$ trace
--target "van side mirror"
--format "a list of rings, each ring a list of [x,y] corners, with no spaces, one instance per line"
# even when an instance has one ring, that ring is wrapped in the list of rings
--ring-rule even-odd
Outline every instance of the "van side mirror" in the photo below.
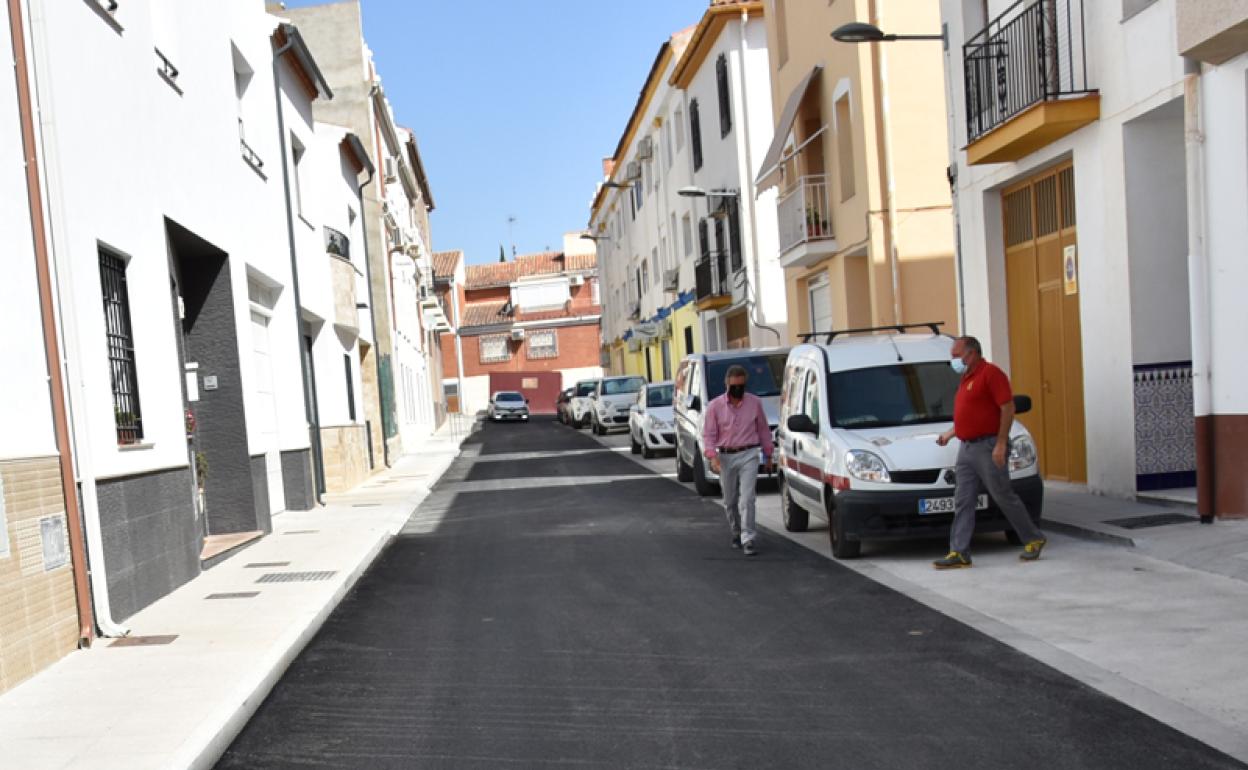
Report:
[[[804,414],[794,414],[789,416],[786,423],[787,429],[791,432],[796,433],[817,434],[818,430],[816,426],[808,415]]]
[[[687,408],[692,411],[701,411],[701,403],[699,395],[690,395],[687,405]]]
[[[1026,395],[1014,395],[1013,400],[1016,414],[1024,414],[1032,410],[1032,401],[1030,397]]]

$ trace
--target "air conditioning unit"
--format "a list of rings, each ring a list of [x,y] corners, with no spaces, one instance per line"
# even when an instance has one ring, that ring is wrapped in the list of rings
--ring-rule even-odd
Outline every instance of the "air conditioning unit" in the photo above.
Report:
[[[638,143],[637,158],[640,160],[648,160],[652,159],[654,150],[652,137],[647,136],[640,139]]]
[[[634,182],[640,180],[642,176],[642,172],[640,164],[636,161],[630,161],[626,166],[625,182]]]
[[[570,286],[580,286],[584,284],[585,280],[584,276],[580,275],[573,275],[570,279]]]
[[[514,341],[522,341],[525,337],[525,330],[522,328],[513,328],[510,332],[510,339]]]
[[[663,291],[676,292],[679,290],[679,281],[680,271],[678,267],[664,271],[663,277]]]
[[[396,182],[398,173],[396,160],[391,156],[386,156],[383,160],[384,177],[387,182]]]

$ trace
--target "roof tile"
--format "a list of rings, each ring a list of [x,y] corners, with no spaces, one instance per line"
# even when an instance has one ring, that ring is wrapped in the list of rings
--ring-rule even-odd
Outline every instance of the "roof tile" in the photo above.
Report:
[[[453,275],[458,265],[463,258],[463,252],[460,250],[449,250],[451,251],[434,252],[432,255],[432,264],[435,279],[449,278]]]

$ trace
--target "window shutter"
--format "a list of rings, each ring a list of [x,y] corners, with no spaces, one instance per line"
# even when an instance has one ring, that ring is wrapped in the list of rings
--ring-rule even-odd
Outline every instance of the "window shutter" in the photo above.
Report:
[[[728,210],[728,226],[729,248],[731,268],[734,272],[742,267],[743,261],[739,204],[737,198],[729,198],[724,200]]]
[[[703,164],[703,158],[700,125],[700,117],[698,101],[695,99],[690,102],[689,107],[690,114],[689,116],[692,154],[693,152],[694,171],[699,170]]]
[[[718,91],[719,111],[721,138],[726,137],[732,130],[731,101],[729,87],[728,68],[726,55],[721,53],[716,62],[716,68]]]

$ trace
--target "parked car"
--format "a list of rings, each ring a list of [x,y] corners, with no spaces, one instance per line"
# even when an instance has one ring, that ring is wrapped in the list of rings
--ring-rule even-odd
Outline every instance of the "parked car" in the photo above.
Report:
[[[589,424],[592,405],[591,396],[597,390],[599,379],[590,379],[577,382],[567,410],[569,415],[569,424],[577,429],[582,428]]]
[[[674,381],[669,380],[661,382],[646,384],[639,390],[636,401],[631,408],[629,425],[632,454],[640,454],[647,459],[652,458],[657,451],[673,450],[675,446],[674,416],[672,406],[674,387]]]
[[[802,344],[791,350],[785,371],[778,445],[781,468],[781,504],[786,530],[805,531],[810,513],[828,519],[832,554],[841,559],[857,557],[864,540],[947,535],[953,516],[957,440],[941,448],[936,436],[950,428],[960,376],[950,367],[952,340],[931,326],[932,334],[900,333],[839,337],[826,344]],[[1010,433],[1009,470],[1012,483],[1034,520],[1041,518],[1043,491],[1034,443],[1025,426],[1016,421]],[[1017,540],[994,500],[980,494],[976,532],[1003,532]],[[1015,396],[1018,413],[1030,410],[1030,398]]]
[[[561,391],[556,400],[555,406],[556,418],[560,423],[567,424],[569,420],[568,409],[571,397],[576,388],[569,388]]]
[[[598,435],[605,435],[617,429],[628,429],[630,408],[636,401],[638,391],[645,385],[646,381],[644,377],[633,375],[607,377],[599,380],[598,387],[591,396],[592,408],[590,414],[593,432]]]
[[[488,410],[488,418],[493,421],[514,420],[528,421],[530,416],[528,402],[519,392],[511,391],[498,391],[493,394],[490,400]]]
[[[673,403],[676,432],[676,469],[678,481],[694,481],[695,488],[700,495],[707,496],[718,493],[718,478],[705,459],[702,441],[703,418],[707,403],[725,392],[725,375],[731,365],[741,365],[748,373],[747,390],[760,398],[774,435],[778,420],[779,397],[788,348],[733,350],[690,355],[682,361],[676,373]],[[760,478],[771,477],[763,471],[762,453],[760,448]]]

